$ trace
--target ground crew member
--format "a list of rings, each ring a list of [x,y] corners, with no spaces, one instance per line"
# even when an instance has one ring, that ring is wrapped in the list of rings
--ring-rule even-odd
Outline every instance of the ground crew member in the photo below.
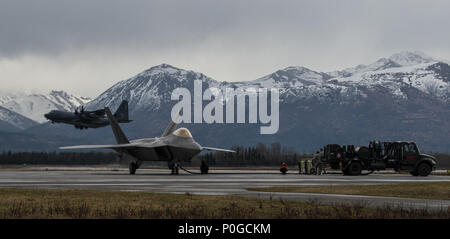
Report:
[[[281,162],[280,171],[282,174],[286,174],[288,170],[288,167],[286,163],[285,162]]]

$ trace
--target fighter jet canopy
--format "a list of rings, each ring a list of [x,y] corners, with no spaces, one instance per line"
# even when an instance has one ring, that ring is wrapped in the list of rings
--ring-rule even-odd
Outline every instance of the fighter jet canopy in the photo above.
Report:
[[[187,128],[180,128],[176,130],[173,133],[173,135],[185,138],[192,138],[192,136],[190,132]]]

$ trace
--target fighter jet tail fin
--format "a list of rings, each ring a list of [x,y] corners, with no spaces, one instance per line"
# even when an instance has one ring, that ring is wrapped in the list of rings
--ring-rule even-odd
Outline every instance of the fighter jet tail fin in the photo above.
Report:
[[[110,124],[116,140],[118,144],[128,144],[129,142],[129,141],[120,127],[116,119],[112,114],[109,108],[107,107],[105,107],[105,111],[109,120]]]
[[[166,128],[165,130],[161,136],[163,137],[168,135],[172,133],[177,127],[177,123],[176,123],[172,120]],[[181,114],[183,113],[182,108],[179,112],[178,116],[176,117],[180,117],[180,113]]]
[[[118,108],[114,114],[114,116],[117,120],[119,122],[131,122],[131,120],[129,120],[128,111],[128,102],[125,100],[123,100]]]

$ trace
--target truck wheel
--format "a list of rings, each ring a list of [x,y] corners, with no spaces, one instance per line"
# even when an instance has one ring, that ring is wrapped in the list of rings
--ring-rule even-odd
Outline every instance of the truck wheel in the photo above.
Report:
[[[420,176],[427,176],[431,173],[432,169],[431,169],[430,165],[429,165],[426,163],[422,163],[417,167],[417,171]]]
[[[350,167],[344,168],[346,167],[342,167],[342,170],[341,168],[343,175],[349,175],[348,168]]]
[[[348,174],[351,175],[355,175],[353,176],[360,175],[362,170],[362,166],[361,163],[357,162],[352,162],[349,166],[347,170]]]

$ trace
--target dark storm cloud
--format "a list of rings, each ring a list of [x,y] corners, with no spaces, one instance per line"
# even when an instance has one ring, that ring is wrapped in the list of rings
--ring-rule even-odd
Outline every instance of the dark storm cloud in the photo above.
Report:
[[[165,0],[159,1],[119,0],[28,0],[0,0],[0,80],[15,79],[15,85],[27,83],[24,76],[39,75],[41,84],[51,87],[62,79],[90,82],[109,72],[107,80],[98,83],[95,93],[115,82],[151,66],[164,62],[203,72],[219,80],[250,80],[289,65],[301,65],[317,70],[328,71],[363,63],[368,63],[401,50],[421,50],[433,56],[450,59],[450,33],[447,29],[450,21],[450,1],[444,0],[419,1],[413,0],[392,1],[336,0],[323,1],[319,0],[300,1],[278,0],[229,0],[225,1],[203,0]],[[84,93],[83,84],[78,86],[73,83],[72,88]]]
[[[273,21],[280,12],[276,9],[263,8],[276,2],[269,4],[259,1],[237,1],[233,3],[226,1],[195,0],[191,1],[150,1],[82,0],[72,1],[50,0],[27,1],[17,0],[0,2],[0,53],[10,55],[26,52],[52,53],[65,50],[67,48],[76,48],[91,45],[100,45],[104,44],[120,47],[136,47],[135,43],[148,45],[154,47],[167,47],[195,43],[218,31],[229,28],[241,28],[240,23],[244,26],[250,21],[257,25],[266,25],[262,20]]]
[[[169,45],[179,43],[185,40],[192,41],[209,32],[212,27],[211,15],[205,15],[204,11],[182,1],[178,2],[158,1],[115,1],[111,0],[91,1],[70,1],[52,0],[22,1],[13,0],[0,3],[0,53],[8,55],[19,54],[25,52],[53,53],[63,51],[67,48],[77,48],[89,45],[100,45],[105,44],[119,47],[145,42],[151,45]],[[214,19],[215,26],[220,26],[220,19]],[[204,4],[209,5],[208,0]]]
[[[192,0],[188,1],[147,1],[81,0],[73,1],[55,0],[2,0],[0,4],[0,52],[2,56],[9,56],[25,52],[52,53],[62,51],[67,48],[75,48],[93,45],[109,45],[117,47],[128,47],[143,44],[154,47],[171,47],[183,44],[194,44],[218,32],[224,31],[236,40],[236,44],[247,44],[272,34],[283,41],[284,37],[297,38],[302,37],[308,39],[339,38],[344,34],[355,34],[356,38],[367,31],[373,30],[386,43],[396,45],[396,39],[414,35],[410,41],[426,44],[428,40],[434,42],[449,39],[449,33],[444,28],[450,19],[447,13],[449,5],[448,1],[313,1],[247,1],[243,0],[231,1]],[[242,33],[244,42],[238,40]]]
[[[270,1],[247,1],[243,0],[231,1],[192,0],[188,1],[149,1],[81,0],[74,1],[52,0],[23,1],[19,0],[3,0],[0,4],[0,54],[4,57],[29,52],[47,54],[63,51],[68,48],[77,48],[95,45],[107,45],[113,47],[139,47],[144,45],[151,48],[172,47],[183,45],[195,44],[217,33],[231,34],[224,40],[233,40],[235,44],[250,44],[261,38],[279,38],[281,42],[290,41],[284,38],[301,38],[309,43],[319,40],[319,44],[327,38],[332,45],[334,39],[346,38],[344,34],[353,34],[356,39],[370,31],[380,40],[380,44],[389,44],[393,47],[402,46],[410,42],[425,45],[430,42],[436,44],[449,40],[450,33],[444,29],[450,21],[448,10],[450,6],[449,1]]]

